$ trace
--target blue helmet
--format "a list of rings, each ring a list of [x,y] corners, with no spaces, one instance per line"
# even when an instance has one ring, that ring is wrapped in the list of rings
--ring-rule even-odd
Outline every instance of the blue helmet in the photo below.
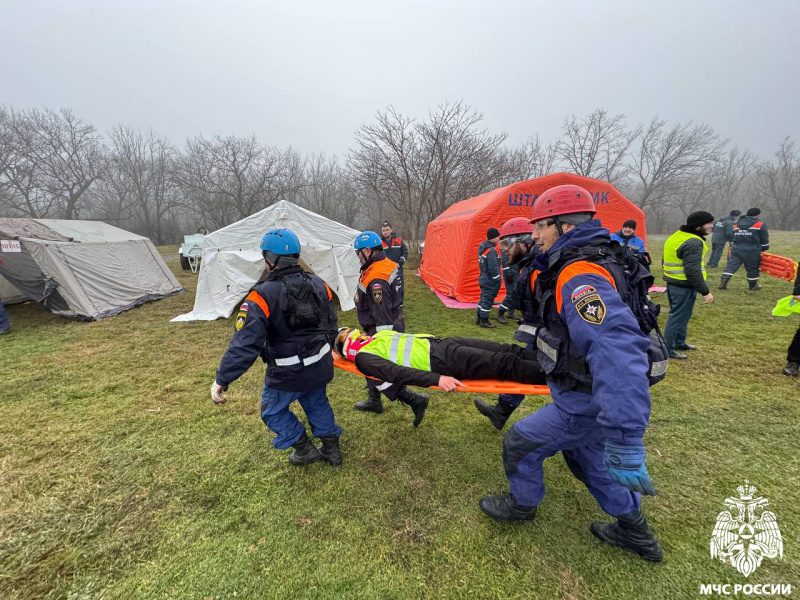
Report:
[[[291,231],[287,229],[274,229],[267,232],[263,237],[260,244],[260,249],[264,252],[270,252],[278,256],[298,254],[301,252],[301,246],[298,237]]]
[[[356,250],[374,248],[382,246],[382,240],[378,234],[372,231],[365,231],[358,235],[354,242],[354,249]]]

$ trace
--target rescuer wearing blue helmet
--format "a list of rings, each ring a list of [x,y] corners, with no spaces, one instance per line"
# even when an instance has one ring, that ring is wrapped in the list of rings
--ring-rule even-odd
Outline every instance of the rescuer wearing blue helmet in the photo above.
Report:
[[[301,247],[298,237],[289,229],[272,229],[263,236],[260,246],[266,265],[267,278],[254,286],[241,306],[236,318],[234,335],[217,371],[215,382],[210,387],[214,404],[226,403],[223,392],[261,356],[267,367],[261,402],[261,417],[265,424],[275,435],[273,446],[279,449],[295,448],[289,457],[289,463],[298,466],[323,459],[334,467],[343,463],[338,441],[342,431],[335,421],[333,412],[326,395],[326,387],[333,377],[333,360],[331,352],[337,333],[337,317],[330,288],[320,278],[303,270],[299,263]],[[306,414],[313,434],[321,440],[322,446],[319,450],[308,437],[304,427],[288,408],[294,400],[298,400]]]
[[[402,312],[402,297],[397,264],[385,256],[381,237],[373,231],[364,231],[355,238],[354,248],[361,264],[361,275],[355,298],[358,320],[363,331],[368,335],[372,335],[379,331],[390,330],[404,332],[404,316]],[[427,395],[414,392],[406,387],[394,386],[367,378],[368,400],[354,404],[357,410],[379,414],[383,412],[381,397],[381,391],[391,400],[397,399],[411,407],[415,416],[414,425],[418,426],[421,421],[428,404],[429,399]]]

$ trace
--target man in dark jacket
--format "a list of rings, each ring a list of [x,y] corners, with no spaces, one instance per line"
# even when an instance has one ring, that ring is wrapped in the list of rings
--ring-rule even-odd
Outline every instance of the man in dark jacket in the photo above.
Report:
[[[493,324],[489,322],[489,318],[492,306],[501,286],[501,262],[496,247],[499,241],[500,234],[497,228],[492,227],[487,230],[487,239],[479,245],[478,254],[480,274],[479,276],[480,296],[477,312],[476,324],[485,328],[495,328]]]
[[[788,349],[787,358],[787,364],[783,371],[785,375],[797,377],[800,366],[800,325]],[[793,292],[794,300],[800,303],[800,269],[798,269],[798,274],[795,283]]]
[[[714,218],[709,212],[699,211],[690,214],[685,225],[667,239],[664,246],[663,265],[670,311],[664,334],[670,358],[687,359],[686,355],[677,350],[694,350],[695,346],[686,343],[688,323],[691,317],[697,292],[701,294],[706,304],[714,301],[706,282],[707,275],[704,262],[704,257],[707,251],[705,236],[712,230]]]
[[[343,328],[338,333],[335,349],[338,354],[354,362],[363,374],[387,382],[392,386],[413,385],[427,387],[438,386],[447,391],[456,391],[457,387],[464,387],[459,379],[488,379],[510,381],[526,384],[546,385],[546,375],[538,362],[535,349],[478,339],[462,338],[438,338],[425,334],[414,335],[390,331],[377,332],[374,336],[367,336],[355,329]]]
[[[354,240],[354,248],[361,264],[361,275],[355,299],[358,320],[363,330],[370,334],[380,331],[391,330],[403,332],[405,325],[399,288],[397,281],[398,265],[385,256],[381,238],[376,232],[364,231]],[[381,391],[391,400],[399,400],[410,407],[418,419],[428,406],[428,397],[403,387],[394,394],[381,387],[375,380],[367,379],[368,400],[355,403],[355,410],[380,414],[384,411],[381,396]]]
[[[635,235],[636,221],[631,219],[624,222],[622,228],[616,232],[611,234],[610,238],[624,246],[628,247],[635,252],[645,252],[645,245],[643,239],[640,237]]]
[[[216,405],[227,402],[223,392],[247,370],[260,355],[267,365],[261,404],[261,417],[266,426],[276,434],[272,444],[278,449],[295,448],[288,459],[291,464],[299,466],[322,459],[334,466],[343,464],[338,442],[342,430],[335,421],[333,412],[326,395],[326,387],[333,377],[333,361],[331,352],[337,332],[337,316],[329,287],[317,276],[305,272],[299,264],[301,247],[297,236],[288,229],[274,229],[265,234],[260,244],[268,276],[253,288],[241,306],[236,318],[234,335],[221,361],[211,388],[211,399]],[[323,442],[319,450],[308,437],[304,426],[289,408],[295,400],[299,401],[310,423],[312,433]]]
[[[722,257],[725,245],[727,241],[728,233],[741,215],[741,211],[737,210],[732,210],[729,215],[721,218],[715,222],[712,232],[712,250],[708,264],[708,268],[717,268],[721,257]]]
[[[401,307],[402,307],[404,296],[404,274],[403,267],[407,260],[408,254],[408,249],[404,241],[392,230],[392,226],[388,221],[384,221],[381,228],[381,232],[382,244],[385,256],[396,263],[398,267],[397,285],[399,286],[399,290],[401,301]]]
[[[759,208],[749,208],[745,217],[741,218],[729,231],[729,241],[731,241],[731,252],[720,282],[719,289],[727,289],[728,282],[743,263],[745,267],[749,289],[755,291],[760,290],[762,286],[758,285],[761,254],[769,249],[769,238],[767,226],[758,218],[761,212]]]

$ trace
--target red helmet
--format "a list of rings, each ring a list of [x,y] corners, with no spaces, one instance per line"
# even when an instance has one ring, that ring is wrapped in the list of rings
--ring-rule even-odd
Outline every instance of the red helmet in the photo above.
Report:
[[[562,215],[578,213],[597,213],[591,194],[583,188],[576,185],[568,184],[554,187],[541,194],[536,200],[533,207],[531,223],[548,218]]]
[[[533,233],[534,229],[530,219],[523,217],[516,217],[511,219],[510,219],[503,224],[500,230],[500,237],[502,238],[508,236]]]

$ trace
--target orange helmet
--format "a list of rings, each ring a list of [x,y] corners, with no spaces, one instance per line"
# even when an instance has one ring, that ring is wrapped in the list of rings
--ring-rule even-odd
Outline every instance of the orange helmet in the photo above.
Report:
[[[577,213],[588,213],[595,214],[596,210],[592,196],[588,191],[578,185],[568,184],[554,187],[546,191],[537,198],[533,207],[531,222],[532,223],[548,218]]]

